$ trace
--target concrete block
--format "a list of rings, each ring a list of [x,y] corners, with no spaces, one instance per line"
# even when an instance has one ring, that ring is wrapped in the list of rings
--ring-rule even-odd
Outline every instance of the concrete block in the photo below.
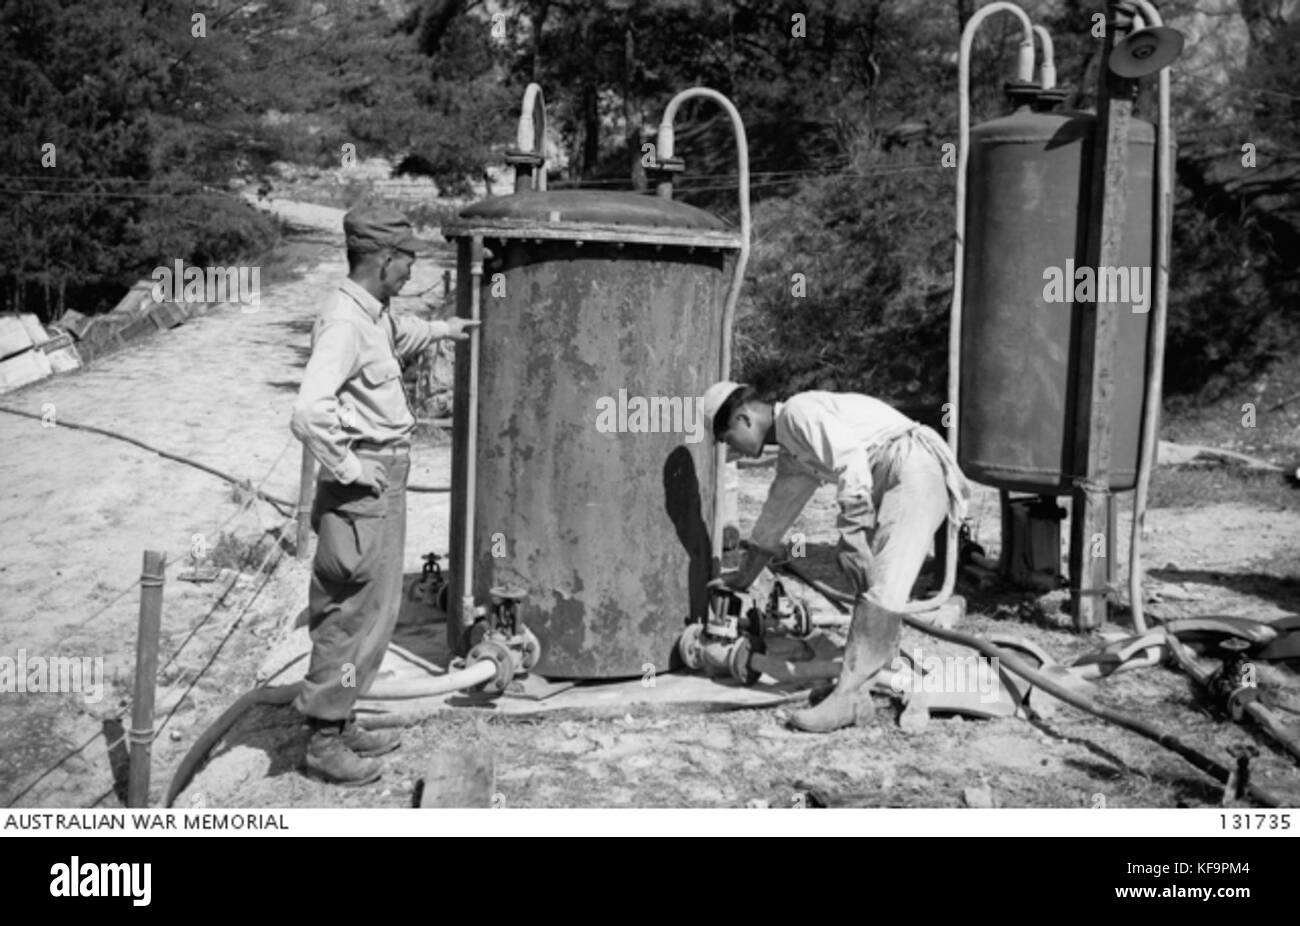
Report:
[[[58,326],[69,332],[77,339],[83,338],[86,330],[95,320],[75,310],[67,310],[59,320]]]
[[[164,302],[155,305],[149,312],[149,317],[159,330],[166,330],[180,325],[186,320],[187,316],[184,310],[184,304]]]
[[[33,344],[26,327],[17,315],[10,314],[0,316],[0,359],[23,353],[31,348]]]
[[[116,315],[141,316],[147,313],[154,303],[152,292],[154,284],[152,280],[143,280],[136,283],[122,298],[109,313]]]
[[[19,321],[23,325],[29,336],[33,345],[38,347],[48,341],[50,338],[44,327],[35,315],[30,313],[19,315]]]
[[[75,345],[70,344],[51,351],[45,351],[47,357],[54,373],[65,373],[79,368],[83,365],[81,357]]]
[[[422,780],[420,808],[487,808],[493,806],[493,795],[495,791],[495,765],[491,750],[471,747],[444,751],[435,756]]]
[[[17,354],[0,361],[0,392],[7,392],[52,375],[53,371],[49,360],[41,350],[29,350],[23,353]]]

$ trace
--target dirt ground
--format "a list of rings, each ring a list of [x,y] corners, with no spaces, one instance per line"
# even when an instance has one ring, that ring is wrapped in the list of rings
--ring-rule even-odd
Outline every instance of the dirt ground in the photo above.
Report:
[[[882,696],[874,723],[819,737],[788,730],[778,707],[702,714],[670,709],[628,711],[623,717],[571,714],[517,717],[467,709],[441,714],[407,730],[403,749],[386,758],[386,776],[372,787],[341,790],[305,778],[298,770],[306,732],[289,708],[253,708],[227,736],[180,804],[260,807],[411,806],[417,783],[439,750],[490,745],[497,765],[496,807],[963,806],[967,789],[988,788],[997,807],[1159,807],[1220,805],[1223,791],[1176,754],[1066,706],[1041,721],[934,718],[923,730],[908,732],[897,722],[898,707]],[[7,551],[0,569],[0,655],[16,651],[104,656],[109,689],[97,705],[66,695],[0,695],[0,796],[16,806],[118,806],[125,753],[118,711],[130,694],[141,550],[163,549],[174,555],[166,589],[162,657],[181,651],[160,674],[160,718],[175,710],[154,745],[154,803],[158,803],[177,761],[201,731],[255,680],[257,667],[306,604],[307,566],[284,555],[270,572],[256,569],[272,544],[252,545],[282,519],[265,503],[243,506],[231,487],[213,477],[105,438],[1,415],[5,432],[0,459]],[[71,376],[55,378],[4,398],[2,403],[34,411],[53,401],[61,418],[115,428],[264,484],[271,493],[294,498],[300,458],[286,427],[315,305],[343,269],[336,211],[298,210],[291,279],[266,286],[259,315],[215,312]],[[1217,504],[1211,495],[1188,506],[1155,508],[1147,514],[1148,617],[1161,619],[1198,614],[1236,614],[1265,620],[1300,609],[1300,505]],[[1157,667],[1115,676],[1096,687],[1095,699],[1156,724],[1226,764],[1233,749],[1253,745],[1252,779],[1300,806],[1300,768],[1270,741],[1216,715],[1182,675]],[[1043,595],[961,584],[970,609],[959,629],[976,634],[1003,633],[1036,642],[1063,663],[1126,629],[1122,610],[1099,633],[1075,634],[1059,594]],[[408,577],[418,574],[423,552],[446,552],[447,496],[412,494],[409,501]],[[215,547],[224,530],[232,567],[221,584],[191,585],[175,579],[196,531]],[[795,527],[808,535],[811,567],[831,578],[834,494],[823,488]],[[446,442],[424,439],[416,449],[412,482],[438,485],[449,480],[450,456]],[[753,523],[773,471],[760,467],[741,470],[741,529]],[[1293,665],[1264,667],[1259,683],[1300,711],[1300,683]],[[979,542],[997,555],[997,494],[984,489],[975,508]],[[423,265],[412,292],[432,284],[442,269],[436,260]],[[903,647],[930,642],[908,629]],[[1128,528],[1124,520],[1120,556],[1126,561]]]

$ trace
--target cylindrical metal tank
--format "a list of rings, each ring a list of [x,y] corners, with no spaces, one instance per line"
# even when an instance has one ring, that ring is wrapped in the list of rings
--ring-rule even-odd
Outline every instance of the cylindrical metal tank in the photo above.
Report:
[[[722,312],[739,237],[714,215],[667,199],[629,193],[521,192],[469,206],[442,233],[458,243],[458,314],[470,315],[471,240],[481,239],[487,250],[479,291],[482,321],[475,454],[468,458],[468,348],[460,347],[456,367],[451,541],[453,602],[465,593],[459,558],[472,515],[474,600],[487,605],[492,586],[516,586],[527,592],[519,614],[541,643],[540,675],[557,678],[622,678],[667,669],[684,624],[707,615],[714,475],[712,438],[705,434],[699,396],[719,377]],[[473,466],[477,483],[472,511],[465,500],[466,473]]]
[[[964,472],[978,481],[1007,490],[1053,495],[1069,493],[1075,473],[1073,454],[1080,302],[1048,302],[1046,271],[1057,268],[1069,293],[1074,293],[1085,258],[1089,183],[1096,118],[1092,114],[1034,112],[1023,106],[1014,113],[971,129],[961,342],[959,462]],[[1149,314],[1120,306],[1112,414],[1113,441],[1110,488],[1125,491],[1136,484]],[[1130,125],[1126,209],[1123,226],[1124,268],[1136,268],[1139,285],[1144,282],[1148,310],[1153,296],[1152,225],[1155,134],[1151,124],[1135,120]]]

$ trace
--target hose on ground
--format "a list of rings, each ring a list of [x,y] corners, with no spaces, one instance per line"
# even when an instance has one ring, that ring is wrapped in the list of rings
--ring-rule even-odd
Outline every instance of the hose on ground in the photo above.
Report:
[[[107,429],[57,418],[56,426],[84,431],[126,442],[170,460],[204,471],[246,491],[252,491],[256,496],[274,506],[285,516],[291,516],[296,508],[296,504],[250,486],[247,480],[240,480],[228,473],[187,457],[169,452],[132,437]],[[0,406],[0,411],[44,422],[44,416],[6,406]]]
[[[972,648],[989,658],[998,660],[999,666],[1025,679],[1045,692],[1078,709],[1149,739],[1169,749],[1222,784],[1227,784],[1232,774],[1231,770],[1173,736],[1152,725],[1101,705],[1068,689],[1027,665],[1014,655],[985,640],[957,631],[938,627],[904,612],[902,621],[915,629],[939,639]],[[801,570],[787,563],[779,567],[832,601],[852,603],[852,597],[804,574]],[[1245,789],[1253,798],[1266,806],[1283,806],[1283,802],[1270,791],[1250,782]]]
[[[200,764],[247,710],[255,705],[283,706],[293,702],[301,688],[301,681],[289,684],[257,687],[241,696],[208,727],[185,754],[172,777],[163,806],[170,807],[189,783]],[[441,695],[473,687],[489,680],[497,673],[495,664],[487,660],[481,660],[459,671],[436,677],[403,684],[377,684],[366,693],[367,698],[378,700],[403,700]]]
[[[105,428],[58,419],[57,426],[94,433],[129,443],[170,460],[194,467],[224,480],[242,489],[249,490],[248,483],[218,469],[184,456],[163,450],[138,439]],[[281,513],[289,516],[297,506],[286,500],[257,489],[252,489],[259,498],[281,509]],[[444,494],[452,492],[449,485],[407,485],[406,490],[413,493]],[[0,406],[1,411],[43,422],[44,416],[6,406]]]

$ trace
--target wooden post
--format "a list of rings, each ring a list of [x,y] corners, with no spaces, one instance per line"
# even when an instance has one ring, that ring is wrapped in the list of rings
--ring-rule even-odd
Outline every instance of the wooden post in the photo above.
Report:
[[[163,552],[145,551],[140,582],[141,589],[132,720],[132,725],[128,735],[130,746],[127,806],[147,808],[150,782],[151,745],[154,733],[153,724],[162,600],[166,558]]]
[[[1072,493],[1070,560],[1070,588],[1076,630],[1095,628],[1107,620],[1108,571],[1107,540],[1112,438],[1112,413],[1118,313],[1129,308],[1113,301],[1099,301],[1100,286],[1094,289],[1094,301],[1078,303],[1079,318],[1078,399],[1074,424],[1074,487]],[[1098,78],[1098,111],[1092,158],[1083,267],[1091,267],[1100,278],[1100,268],[1120,266],[1123,260],[1121,249],[1127,187],[1128,132],[1137,82],[1112,75],[1107,65],[1112,49],[1132,28],[1135,9],[1123,0],[1111,0]],[[1116,296],[1107,287],[1107,300]]]
[[[300,485],[296,515],[297,521],[296,527],[295,558],[301,560],[306,558],[309,546],[311,529],[310,516],[314,498],[314,484],[316,472],[316,461],[304,443],[302,450],[302,458],[300,472]]]

